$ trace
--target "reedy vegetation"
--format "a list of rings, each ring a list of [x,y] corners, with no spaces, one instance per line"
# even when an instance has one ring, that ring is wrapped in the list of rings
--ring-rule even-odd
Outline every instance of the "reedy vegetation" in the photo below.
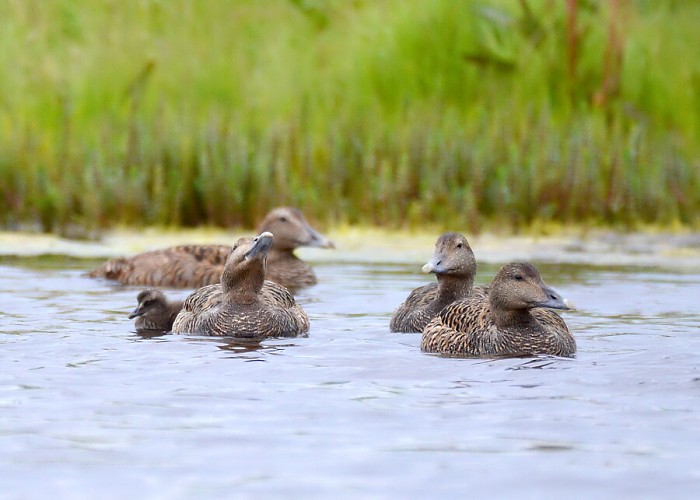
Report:
[[[700,2],[625,0],[609,1],[299,0],[188,1],[7,0],[0,4],[0,225],[39,223],[44,230],[60,231],[71,224],[91,228],[115,225],[254,225],[273,205],[298,205],[312,218],[329,222],[410,227],[427,222],[471,231],[504,225],[515,228],[550,222],[616,225],[679,224],[698,227],[700,218],[700,63],[694,42],[700,19]]]

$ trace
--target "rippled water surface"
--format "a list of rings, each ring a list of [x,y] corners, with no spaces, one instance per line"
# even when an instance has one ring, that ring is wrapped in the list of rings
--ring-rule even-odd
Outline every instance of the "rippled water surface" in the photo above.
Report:
[[[432,252],[429,247],[423,261],[350,260],[331,256],[314,264],[321,284],[299,292],[297,298],[312,318],[309,338],[265,341],[258,345],[174,334],[148,338],[137,335],[128,317],[138,290],[83,276],[97,261],[62,257],[0,258],[0,481],[3,498],[66,498],[334,497],[651,497],[694,498],[700,491],[700,267],[567,264],[538,265],[546,281],[579,306],[565,317],[578,342],[578,357],[492,360],[448,359],[420,353],[418,334],[389,334],[390,313],[413,288],[432,279],[416,272]],[[500,262],[481,264],[478,282],[492,278]],[[168,291],[171,296],[184,296],[187,291]]]

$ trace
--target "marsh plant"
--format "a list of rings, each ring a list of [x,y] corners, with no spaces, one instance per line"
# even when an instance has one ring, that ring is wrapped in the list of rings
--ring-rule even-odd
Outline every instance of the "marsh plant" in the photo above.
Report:
[[[700,218],[700,62],[695,41],[700,20],[700,2],[625,0],[460,0],[294,0],[188,1],[19,0],[0,2],[0,221],[6,228],[29,223],[56,232],[69,225],[97,228],[116,225],[254,225],[273,205],[298,205],[312,217],[342,223],[411,227],[428,223],[477,231],[485,227],[523,228],[542,223],[601,224],[628,227],[644,224],[699,226]]]

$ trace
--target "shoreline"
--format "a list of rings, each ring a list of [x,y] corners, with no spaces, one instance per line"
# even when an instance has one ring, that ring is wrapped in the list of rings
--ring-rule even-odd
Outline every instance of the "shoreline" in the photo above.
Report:
[[[509,235],[487,232],[474,236],[465,233],[479,261],[486,263],[503,263],[516,260],[525,260],[542,263],[605,266],[657,266],[675,268],[700,268],[700,232],[684,231],[649,231],[626,233],[605,229],[579,231],[566,229],[554,234],[544,235]],[[73,240],[49,234],[0,231],[0,257],[36,257],[46,255],[56,255],[76,258],[95,259],[125,256],[168,246],[187,243],[233,243],[238,237],[252,234],[252,231],[238,230],[230,231],[209,228],[183,229],[146,228],[141,230],[119,229],[105,231],[97,241]],[[432,253],[439,232],[417,231],[393,231],[362,227],[341,227],[323,233],[336,243],[336,250],[301,248],[297,251],[301,257],[312,262],[360,262],[402,264],[411,264],[426,261]]]

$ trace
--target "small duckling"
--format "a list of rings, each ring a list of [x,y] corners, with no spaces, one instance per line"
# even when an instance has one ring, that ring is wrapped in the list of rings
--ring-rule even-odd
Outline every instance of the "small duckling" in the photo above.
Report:
[[[400,305],[391,318],[390,327],[391,332],[421,332],[431,319],[440,312],[443,308],[456,300],[464,298],[473,292],[485,295],[483,288],[473,289],[474,278],[477,271],[477,265],[474,254],[466,238],[461,234],[449,231],[438,238],[432,258],[421,270],[425,273],[435,273],[438,282],[422,286],[413,290],[404,303]]]
[[[231,248],[227,245],[203,245],[194,244],[175,246],[143,253],[130,257],[121,257],[110,260],[89,273],[90,277],[101,277],[132,285],[163,286],[185,288],[196,288],[218,283]],[[287,287],[301,287],[317,284],[317,278],[311,267],[293,253],[295,249],[303,246],[325,248],[335,248],[334,244],[313,228],[297,208],[279,207],[269,212],[260,225],[259,232],[271,232],[276,235],[273,246],[268,253],[268,264],[267,279]]]
[[[221,285],[212,285],[201,288],[189,295],[184,304],[173,325],[173,331],[177,333],[188,333],[217,336],[228,336],[246,338],[284,337],[293,337],[306,334],[309,329],[309,319],[301,307],[297,305],[292,295],[280,285],[274,288],[273,296],[263,294],[266,260],[273,241],[273,234],[264,232],[254,239],[244,238],[239,239],[228,257],[221,278]]]
[[[487,297],[471,296],[453,303],[443,309],[424,329],[420,348],[426,352],[469,357],[512,357],[545,354],[561,356],[574,356],[576,349],[576,343],[563,319],[550,309],[568,309],[566,303],[558,293],[544,283],[537,269],[530,263],[512,263],[501,268],[491,283]]]
[[[137,297],[138,305],[129,316],[129,319],[136,318],[135,325],[137,331],[154,330],[152,331],[170,331],[176,316],[182,308],[184,301],[169,301],[161,291],[156,289],[147,289],[141,291]]]

